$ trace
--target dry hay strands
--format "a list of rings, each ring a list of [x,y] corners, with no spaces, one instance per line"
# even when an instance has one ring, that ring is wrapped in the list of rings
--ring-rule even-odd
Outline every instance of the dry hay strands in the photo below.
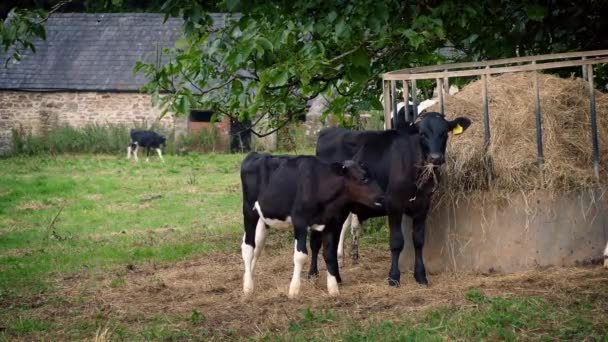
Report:
[[[455,95],[446,97],[445,111],[448,117],[466,116],[474,122],[464,134],[452,137],[448,143],[448,158],[445,168],[445,188],[454,193],[466,193],[474,191],[499,191],[516,192],[543,189],[554,191],[574,191],[594,186],[595,182],[592,167],[592,145],[590,115],[590,104],[588,84],[579,78],[560,78],[552,75],[538,74],[542,117],[542,130],[545,162],[542,168],[538,167],[537,152],[535,106],[535,92],[533,86],[534,73],[513,73],[488,78],[488,95],[491,136],[489,147],[485,147],[482,101],[482,81],[472,82]],[[596,91],[597,122],[600,152],[600,165],[608,164],[608,95]],[[605,168],[600,168],[600,179],[606,179],[607,173]],[[429,110],[439,110],[437,105]],[[488,159],[492,167],[488,171]],[[488,173],[492,175],[488,184]]]

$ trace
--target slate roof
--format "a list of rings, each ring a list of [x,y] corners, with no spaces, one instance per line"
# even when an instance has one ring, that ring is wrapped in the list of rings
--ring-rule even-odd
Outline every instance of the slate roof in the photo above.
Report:
[[[141,73],[134,74],[133,69],[137,61],[155,62],[161,49],[174,46],[175,41],[181,36],[183,22],[181,18],[170,18],[163,24],[164,15],[153,13],[117,13],[103,14],[61,13],[52,15],[46,24],[47,34],[47,41],[35,41],[36,53],[27,52],[19,63],[10,63],[4,68],[5,55],[0,54],[0,89],[35,90],[114,91],[138,91],[147,81]],[[220,13],[211,14],[216,27],[224,25],[225,15]]]

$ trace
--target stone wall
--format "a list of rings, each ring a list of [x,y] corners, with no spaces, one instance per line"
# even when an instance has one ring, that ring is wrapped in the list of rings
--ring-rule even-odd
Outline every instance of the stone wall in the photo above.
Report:
[[[85,92],[54,92],[50,93],[32,92],[0,91],[0,154],[5,154],[11,151],[12,129],[22,129],[26,132],[38,135],[47,132],[55,127],[67,124],[76,127],[94,123],[102,124],[106,123],[147,126],[157,122],[160,110],[152,106],[150,95],[133,93]],[[173,129],[173,119],[172,115],[167,115],[161,120],[160,125]]]

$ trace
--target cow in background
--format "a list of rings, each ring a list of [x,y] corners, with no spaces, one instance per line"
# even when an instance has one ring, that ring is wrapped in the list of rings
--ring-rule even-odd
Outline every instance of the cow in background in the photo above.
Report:
[[[135,161],[138,161],[138,157],[137,153],[140,146],[141,147],[146,148],[146,161],[149,161],[149,157],[151,149],[154,149],[157,153],[160,159],[164,162],[161,149],[161,145],[166,145],[166,138],[163,136],[153,131],[149,130],[138,130],[132,129],[130,132],[131,141],[128,147],[127,152],[127,159],[130,159],[131,155],[133,154]]]

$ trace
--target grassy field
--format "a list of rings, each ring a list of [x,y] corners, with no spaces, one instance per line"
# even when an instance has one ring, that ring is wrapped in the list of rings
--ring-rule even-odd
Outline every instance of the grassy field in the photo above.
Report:
[[[399,289],[388,289],[384,281],[388,260],[386,228],[364,236],[361,265],[346,265],[341,298],[327,298],[323,279],[305,282],[302,298],[290,302],[285,295],[291,270],[291,238],[289,232],[273,232],[256,276],[256,296],[247,302],[241,298],[241,261],[240,256],[241,222],[239,168],[243,155],[208,154],[166,158],[168,163],[162,164],[155,159],[137,164],[116,156],[81,155],[52,157],[17,157],[0,160],[0,340],[198,340],[202,339],[325,340],[329,338],[352,341],[381,340],[608,340],[608,272],[598,267],[554,269],[504,276],[431,275],[431,288],[418,288],[411,280]]]

